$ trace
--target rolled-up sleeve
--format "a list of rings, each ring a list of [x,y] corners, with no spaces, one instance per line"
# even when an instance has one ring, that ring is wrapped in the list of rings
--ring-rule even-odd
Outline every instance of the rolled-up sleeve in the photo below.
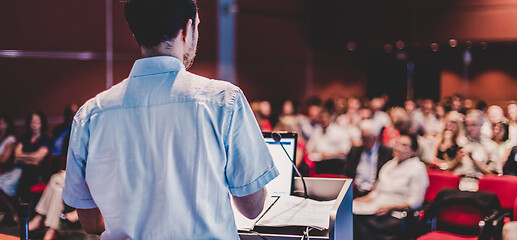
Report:
[[[228,129],[225,146],[227,157],[227,163],[225,172],[230,192],[233,196],[239,197],[248,195],[258,191],[277,176],[278,172],[250,107],[241,91],[239,89],[236,94],[234,105],[230,109]]]
[[[73,122],[71,132],[68,152],[67,157],[66,174],[65,183],[62,194],[64,202],[69,206],[80,209],[89,209],[97,207],[91,195],[87,184],[85,180],[85,176],[86,162],[88,154],[89,130],[88,120],[80,119],[76,116]]]

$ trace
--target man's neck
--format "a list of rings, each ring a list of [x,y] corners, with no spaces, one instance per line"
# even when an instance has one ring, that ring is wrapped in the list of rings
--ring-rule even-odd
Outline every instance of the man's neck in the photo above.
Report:
[[[183,51],[178,47],[177,47],[169,42],[163,42],[151,48],[144,47],[140,47],[141,49],[142,57],[147,58],[147,57],[164,56],[171,56],[176,58],[182,61],[183,55]]]

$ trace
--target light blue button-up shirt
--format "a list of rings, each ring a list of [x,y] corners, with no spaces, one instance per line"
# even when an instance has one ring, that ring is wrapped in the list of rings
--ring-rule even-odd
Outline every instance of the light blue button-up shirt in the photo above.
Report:
[[[66,183],[63,192],[63,199],[70,206],[81,209],[99,208],[105,220],[105,230],[100,239],[238,239],[228,192],[235,196],[244,196],[256,192],[277,176],[278,174],[253,114],[241,90],[228,82],[211,80],[189,73],[177,58],[162,56],[136,60],[129,78],[86,102],[74,117],[68,155]]]

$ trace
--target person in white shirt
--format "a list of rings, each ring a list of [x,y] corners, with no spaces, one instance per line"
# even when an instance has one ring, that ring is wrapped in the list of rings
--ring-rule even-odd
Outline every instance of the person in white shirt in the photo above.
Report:
[[[378,181],[373,189],[368,195],[358,198],[353,201],[354,222],[354,239],[390,239],[398,235],[402,215],[400,211],[409,209],[413,210],[421,207],[429,181],[425,166],[416,155],[418,148],[417,138],[415,136],[402,133],[396,142],[393,152],[394,158],[388,162],[381,168]]]
[[[315,129],[311,137],[307,143],[307,150],[309,154],[309,158],[316,163],[316,172],[321,173],[342,174],[344,170],[344,163],[346,154],[349,152],[352,145],[350,138],[345,129],[332,121],[330,113],[325,109],[321,111],[319,118],[321,125]]]

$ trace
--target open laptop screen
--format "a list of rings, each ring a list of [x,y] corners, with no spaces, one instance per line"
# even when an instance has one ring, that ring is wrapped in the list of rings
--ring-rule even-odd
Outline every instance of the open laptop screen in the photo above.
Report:
[[[279,176],[266,185],[266,187],[269,196],[279,196],[290,195],[292,190],[293,174],[293,168],[288,157],[282,148],[279,143],[275,142],[271,136],[271,132],[262,132],[266,143],[273,158],[276,167],[279,172]],[[280,132],[281,137],[281,141],[285,149],[291,158],[291,159],[295,160],[296,155],[297,139],[297,133],[287,132]]]

